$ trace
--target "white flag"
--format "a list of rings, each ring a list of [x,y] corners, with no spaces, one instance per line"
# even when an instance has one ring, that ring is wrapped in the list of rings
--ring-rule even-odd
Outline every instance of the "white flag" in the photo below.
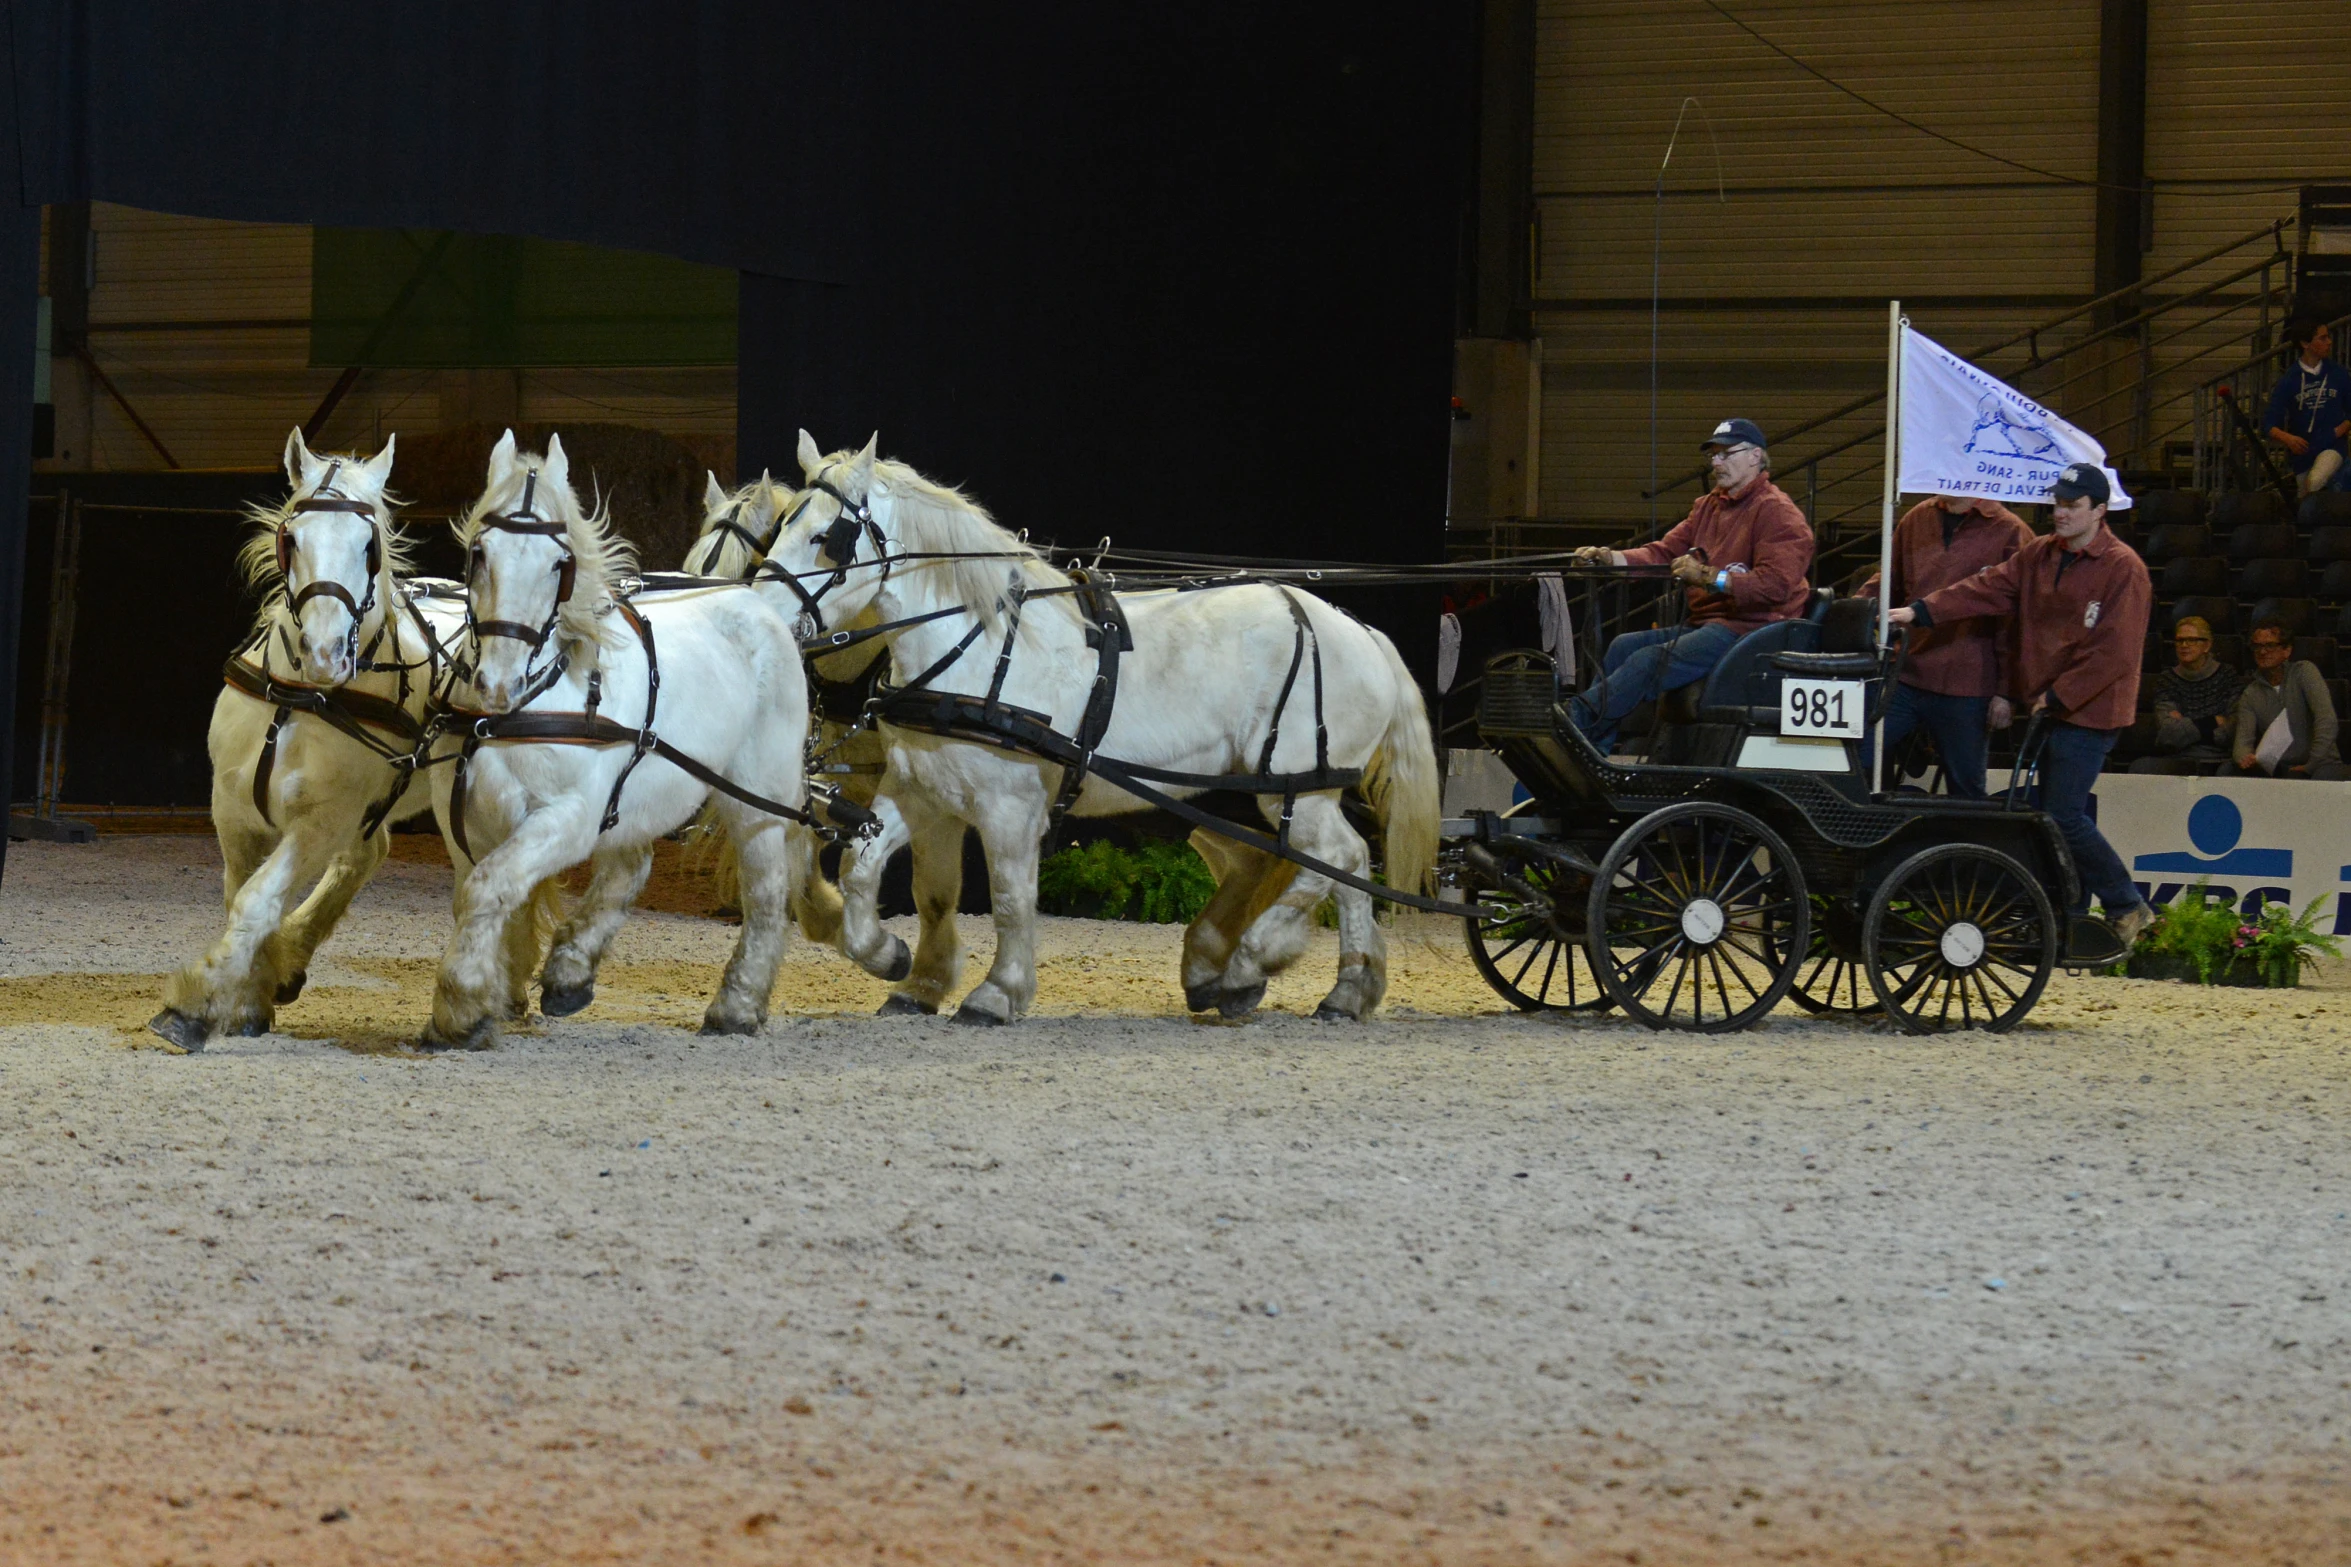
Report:
[[[2110,510],[2123,510],[2131,505],[2099,442],[2054,413],[1905,325],[1902,330],[1898,488],[1904,493],[1986,497],[2009,504],[2046,502],[2062,468],[2084,461],[2104,470],[2111,490]]]

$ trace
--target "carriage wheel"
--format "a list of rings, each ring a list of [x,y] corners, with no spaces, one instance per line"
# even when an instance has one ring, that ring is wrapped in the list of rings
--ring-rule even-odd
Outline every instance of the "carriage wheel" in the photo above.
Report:
[[[2024,866],[2006,853],[1972,844],[1946,844],[1922,850],[1901,863],[1873,894],[1863,927],[1865,961],[1873,990],[1894,1021],[1907,1032],[1924,1033],[1954,1027],[2004,1031],[2021,1019],[2039,998],[2058,960],[2059,924],[2047,892]]]
[[[1497,886],[1480,876],[1468,890],[1477,912],[1465,917],[1467,946],[1474,965],[1496,992],[1522,1011],[1599,1011],[1611,1004],[1584,955],[1580,926],[1589,880],[1561,866],[1534,857],[1503,862],[1504,880]]]
[[[1655,812],[1626,831],[1604,857],[1589,898],[1589,953],[1607,992],[1628,1014],[1653,1027],[1715,1032],[1745,1027],[1771,1010],[1787,993],[1809,948],[1810,910],[1802,873],[1780,837],[1751,813],[1707,802],[1683,802]]]

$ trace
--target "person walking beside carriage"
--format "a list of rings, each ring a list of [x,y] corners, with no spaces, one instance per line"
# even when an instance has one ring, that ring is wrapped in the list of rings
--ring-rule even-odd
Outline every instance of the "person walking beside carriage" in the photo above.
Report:
[[[1613,746],[1619,724],[1641,703],[1701,680],[1720,662],[1740,636],[1763,625],[1802,616],[1810,596],[1809,572],[1816,542],[1802,510],[1772,482],[1764,432],[1750,419],[1723,420],[1701,446],[1709,455],[1713,486],[1685,518],[1660,539],[1623,550],[1587,546],[1574,552],[1579,565],[1620,567],[1668,564],[1675,579],[1687,585],[1688,615],[1685,625],[1624,633],[1610,641],[1601,675],[1569,704],[1573,722],[1605,755]]]
[[[2089,794],[2117,736],[2135,717],[2139,675],[2152,599],[2151,580],[2142,559],[2105,526],[2111,485],[2098,466],[2079,462],[2064,468],[2052,490],[2054,532],[2028,542],[1999,565],[1937,590],[1886,614],[1890,628],[1934,627],[1969,617],[2014,615],[2017,623],[2016,686],[2048,728],[2039,759],[2040,807],[2053,820],[2073,853],[2079,884],[2070,913],[2084,915],[2094,894],[2126,951],[2155,916],[2089,812]]]
[[[2012,636],[1998,618],[1977,616],[1949,619],[1912,634],[1899,681],[1884,710],[1884,741],[1889,751],[1922,728],[1935,742],[1952,795],[1984,798],[1988,729],[2007,727],[2012,720],[2007,690]],[[1887,602],[1906,603],[2000,565],[2033,540],[2024,520],[1990,498],[1942,496],[1917,505],[1897,522],[1892,545],[1892,586]],[[1880,586],[1874,572],[1860,596],[1876,596]]]

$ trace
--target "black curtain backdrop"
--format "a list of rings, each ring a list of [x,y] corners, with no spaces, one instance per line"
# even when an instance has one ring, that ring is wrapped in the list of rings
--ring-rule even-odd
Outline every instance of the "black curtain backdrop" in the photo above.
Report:
[[[1006,13],[950,4],[859,6],[847,0],[682,0],[666,5],[250,3],[159,11],[131,0],[12,0],[7,11],[19,200],[0,204],[0,375],[28,388],[39,206],[86,198],[245,220],[525,234],[665,253],[741,270],[740,426],[742,465],[789,471],[795,431],[805,424],[829,449],[880,431],[885,451],[955,483],[1042,539],[1377,560],[1437,558],[1441,548],[1455,267],[1470,160],[1475,11],[1468,1],[1116,6],[1055,0]],[[29,417],[23,394],[0,405],[0,712],[13,707]],[[1358,604],[1423,662],[1429,607],[1391,597]]]

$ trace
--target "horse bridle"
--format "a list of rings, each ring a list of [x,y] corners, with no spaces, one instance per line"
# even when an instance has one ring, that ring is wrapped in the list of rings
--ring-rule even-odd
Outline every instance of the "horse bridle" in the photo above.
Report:
[[[468,560],[466,625],[476,642],[487,636],[501,636],[522,642],[531,650],[524,669],[526,682],[532,677],[535,660],[548,641],[576,584],[577,558],[567,544],[556,567],[558,579],[556,596],[546,621],[536,628],[518,622],[498,620],[476,621],[473,610],[472,581],[474,566],[481,556],[478,540]],[[482,519],[479,529],[562,539],[569,533],[565,522],[542,519],[534,511],[536,470],[526,472],[526,490],[521,502],[515,511]]]
[[[382,546],[375,502],[340,496],[333,488],[342,460],[333,460],[324,479],[307,495],[292,505],[275,529],[275,558],[281,578],[291,585],[294,545],[290,530],[296,516],[317,513],[348,513],[365,517],[369,524],[364,595],[356,600],[344,583],[322,576],[293,593],[288,602],[288,619],[298,623],[303,607],[313,598],[328,597],[341,601],[349,613],[350,623],[345,639],[349,655],[355,667],[362,661],[358,641],[361,624],[376,604],[377,584],[382,568]]]
[[[859,535],[871,536],[875,563],[881,568],[881,581],[886,584],[895,558],[888,553],[887,542],[866,501],[853,502],[825,478],[815,477],[789,514],[778,522],[767,547],[793,524],[820,493],[833,497],[840,510],[817,542],[820,553],[834,562],[830,576],[813,592],[792,572],[762,558],[752,575],[782,582],[800,601],[816,636],[825,634],[826,625],[821,603],[826,594],[845,583],[855,561]]]
[[[746,503],[739,499],[731,504],[726,516],[711,524],[702,537],[703,541],[721,533],[733,535],[751,550],[752,562],[742,575],[747,579],[755,575],[786,524],[787,518],[780,516],[764,538],[757,537],[741,525],[739,519]]]

